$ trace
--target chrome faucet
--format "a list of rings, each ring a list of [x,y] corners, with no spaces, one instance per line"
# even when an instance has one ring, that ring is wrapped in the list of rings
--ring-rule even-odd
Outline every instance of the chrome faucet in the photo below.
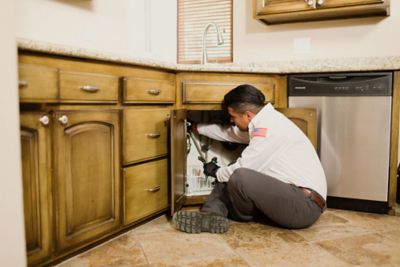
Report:
[[[216,30],[217,34],[217,45],[219,46],[223,44],[224,42],[222,35],[218,26],[215,22],[211,22],[206,25],[203,32],[202,43],[202,55],[201,64],[205,64],[208,62],[207,53],[207,49],[206,38],[208,30],[211,26],[214,26]]]

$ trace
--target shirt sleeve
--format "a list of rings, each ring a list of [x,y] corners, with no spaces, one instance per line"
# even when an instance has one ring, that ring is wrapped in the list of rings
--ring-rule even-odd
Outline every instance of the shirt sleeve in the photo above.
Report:
[[[246,131],[242,131],[236,126],[223,126],[216,124],[198,124],[197,127],[199,134],[203,135],[216,140],[221,141],[239,143],[248,144],[249,142],[249,133]]]

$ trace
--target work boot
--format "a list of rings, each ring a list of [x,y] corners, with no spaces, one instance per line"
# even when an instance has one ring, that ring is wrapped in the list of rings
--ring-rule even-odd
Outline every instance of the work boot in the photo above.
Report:
[[[198,233],[202,232],[219,233],[223,233],[227,231],[229,227],[229,222],[227,218],[222,216],[205,212],[191,211],[187,211],[179,211],[174,214],[172,219],[173,225],[178,230],[189,233]]]

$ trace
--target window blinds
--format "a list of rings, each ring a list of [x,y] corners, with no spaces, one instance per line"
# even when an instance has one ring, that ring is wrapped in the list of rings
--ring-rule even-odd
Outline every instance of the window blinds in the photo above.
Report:
[[[214,21],[218,26],[225,42],[219,46],[217,44],[217,33],[214,27],[209,28],[206,38],[208,62],[232,62],[232,0],[178,0],[178,59],[178,63],[197,64],[201,62],[202,52],[202,39],[204,30],[207,24]]]

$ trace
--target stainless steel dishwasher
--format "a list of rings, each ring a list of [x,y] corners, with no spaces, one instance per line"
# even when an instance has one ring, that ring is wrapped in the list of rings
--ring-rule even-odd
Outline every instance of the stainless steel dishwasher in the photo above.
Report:
[[[388,209],[388,194],[390,143],[390,135],[392,100],[392,72],[379,72],[376,73],[308,74],[290,75],[288,79],[289,99],[289,107],[311,107],[317,109],[318,117],[318,152],[327,178],[328,192],[327,207],[348,209],[382,213],[386,213]]]

